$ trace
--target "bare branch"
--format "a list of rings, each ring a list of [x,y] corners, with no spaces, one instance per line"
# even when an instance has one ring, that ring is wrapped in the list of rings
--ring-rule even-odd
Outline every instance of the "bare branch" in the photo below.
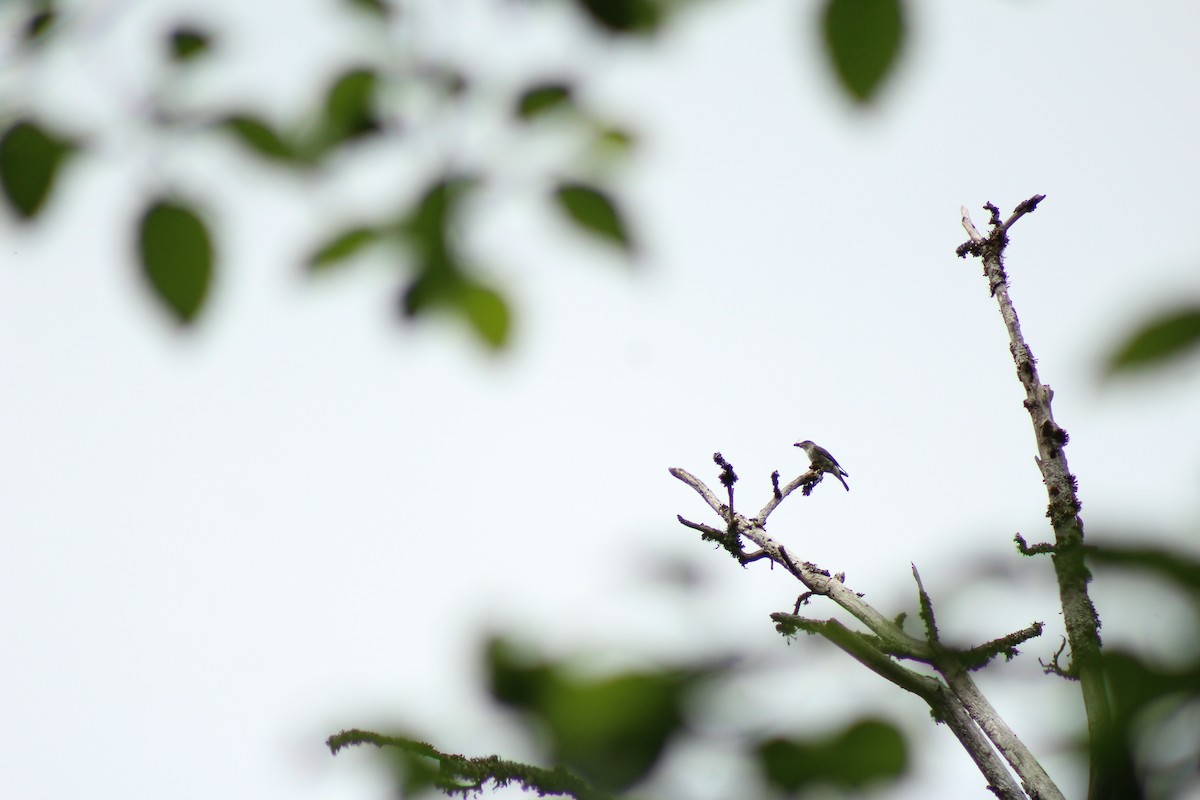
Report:
[[[970,715],[1017,773],[1030,797],[1040,800],[1065,800],[1063,795],[1028,748],[1017,736],[986,699],[969,675],[952,657],[939,661],[937,667],[952,691]]]
[[[1116,777],[1133,774],[1124,751],[1109,744],[1121,740],[1115,733],[1102,661],[1099,619],[1088,592],[1089,572],[1084,561],[1084,531],[1075,477],[1070,473],[1065,452],[1069,436],[1055,421],[1051,407],[1053,391],[1041,382],[1033,355],[1023,336],[1015,309],[1009,294],[1002,256],[1008,241],[1007,232],[1016,221],[1036,208],[1045,195],[1035,195],[1018,206],[1006,222],[1000,224],[997,211],[992,212],[993,230],[983,243],[972,241],[956,250],[961,257],[969,254],[979,257],[1010,339],[1010,353],[1026,395],[1024,406],[1030,415],[1038,450],[1037,464],[1048,492],[1048,514],[1055,537],[1053,563],[1057,576],[1063,616],[1071,652],[1071,664],[1064,672],[1079,676],[1088,723],[1089,740],[1092,744],[1090,784],[1092,793],[1110,791]],[[1018,539],[1023,552],[1046,552],[1044,547],[1028,548]]]
[[[963,706],[1016,772],[1030,796],[1042,800],[1066,800],[1029,749],[1016,735],[981,693],[968,673],[958,653],[939,644],[932,600],[922,583],[917,569],[913,565],[913,576],[918,586],[922,618],[925,622],[932,657],[929,663],[943,676],[947,685]]]
[[[1017,533],[1014,538],[1019,552],[1023,555],[1053,554],[1054,550],[1054,545],[1047,543],[1041,543],[1033,545],[1028,545],[1022,534]]]
[[[705,525],[687,520],[680,515],[677,515],[677,520],[682,524],[688,527],[710,536],[719,537],[726,535],[725,531]]]
[[[821,472],[810,469],[791,481],[781,490],[778,485],[778,472],[774,473],[773,478],[774,491],[771,498],[754,519],[761,525],[765,525],[768,516],[781,504],[784,499],[798,488],[811,485],[820,478]]]
[[[764,558],[787,569],[807,590],[797,599],[793,613],[773,615],[781,631],[789,635],[801,629],[824,636],[886,679],[925,698],[938,718],[948,722],[988,780],[990,788],[999,796],[1016,799],[1024,796],[993,750],[989,739],[1011,764],[1032,796],[1046,800],[1062,800],[1059,792],[1029,752],[977,690],[957,654],[939,644],[932,603],[914,564],[913,574],[919,589],[921,613],[927,628],[927,642],[905,634],[898,621],[889,620],[844,584],[844,574],[833,575],[811,563],[793,558],[785,548],[765,533],[765,521],[782,500],[800,487],[806,495],[821,478],[820,471],[810,470],[780,489],[778,474],[772,476],[772,496],[756,517],[750,520],[722,503],[709,487],[686,470],[673,467],[669,473],[695,490],[728,526],[724,531],[678,517],[681,523],[721,543],[744,565]],[[797,616],[798,608],[814,595],[826,596],[862,623],[871,633],[852,632],[836,620],[814,620]],[[894,658],[914,660],[934,665],[946,682],[903,668]],[[729,490],[732,505],[732,485],[737,479],[727,461],[718,452],[713,458],[722,469],[722,482]],[[760,547],[752,554],[742,550],[742,536]],[[982,652],[972,651],[972,663],[983,657]]]
[[[702,481],[687,471],[679,468],[672,468],[668,470],[672,476],[683,482],[695,490],[722,519],[727,519],[728,509]]]
[[[719,451],[713,454],[713,460],[722,469],[719,478],[721,484],[727,489],[728,506],[732,515],[734,508],[734,484],[738,481],[738,477],[734,471],[732,466],[723,456]]]
[[[1002,230],[1007,232],[1010,227],[1024,215],[1035,211],[1038,205],[1046,196],[1043,194],[1033,196],[1017,205],[1013,213],[1002,225]]]
[[[968,210],[965,205],[961,207],[962,224],[968,235],[971,242],[978,244],[984,242],[984,237],[978,231],[970,217]]]
[[[983,667],[998,655],[1004,654],[1008,661],[1020,653],[1015,647],[1024,642],[1041,635],[1044,629],[1044,622],[1035,622],[1026,628],[966,650],[959,654],[960,661],[968,671],[974,671]]]
[[[1016,784],[993,748],[956,697],[942,682],[904,667],[879,651],[878,642],[871,637],[850,630],[836,620],[814,620],[786,614],[771,614],[772,618],[782,630],[798,629],[821,635],[842,649],[873,672],[896,685],[921,697],[932,709],[937,719],[946,723],[989,782],[989,786],[997,796],[1006,800],[1023,800],[1027,797]],[[1045,800],[1055,800],[1062,795],[1044,794]]]
[[[1048,663],[1039,658],[1039,663],[1043,668],[1044,672],[1048,674],[1054,674],[1067,679],[1074,680],[1079,677],[1068,670],[1070,668],[1063,668],[1060,664],[1060,659],[1066,648],[1067,644],[1066,638],[1064,637],[1060,646],[1057,651],[1053,654],[1051,662]]]
[[[931,644],[935,644],[939,641],[939,637],[931,598],[926,592],[915,564],[911,564],[912,573],[918,588],[920,615],[925,625],[927,641]]]

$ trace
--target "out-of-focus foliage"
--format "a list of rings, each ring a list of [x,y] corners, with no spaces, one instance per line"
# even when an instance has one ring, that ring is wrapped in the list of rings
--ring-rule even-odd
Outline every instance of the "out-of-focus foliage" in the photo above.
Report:
[[[495,756],[473,759],[442,753],[415,738],[358,731],[342,732],[329,739],[334,752],[347,745],[367,743],[396,750],[397,784],[404,790],[431,789],[450,794],[490,782],[500,786],[515,781],[533,791],[555,790],[576,798],[647,795],[645,786],[670,763],[674,753],[704,739],[703,696],[738,675],[728,660],[598,676],[580,669],[581,662],[544,660],[505,640],[492,640],[485,649],[485,665],[492,697],[518,714],[549,768],[505,761]],[[898,728],[879,719],[864,719],[830,735],[780,737],[746,729],[733,743],[722,740],[723,746],[742,759],[747,774],[758,774],[757,780],[739,788],[741,798],[771,797],[771,787],[790,795],[815,786],[850,791],[885,784],[902,776],[907,768],[907,746]],[[725,718],[722,727],[737,722]]]
[[[62,162],[75,150],[75,145],[64,136],[54,133],[39,123],[28,120],[21,120],[9,126],[0,136],[0,184],[11,209],[23,220],[31,220],[42,210],[53,188]]]
[[[1191,305],[1161,313],[1145,322],[1122,342],[1109,357],[1107,369],[1109,375],[1164,366],[1196,351],[1200,346],[1200,305]]]
[[[761,744],[757,752],[769,783],[790,794],[815,786],[835,786],[858,791],[873,784],[895,780],[903,775],[907,767],[908,758],[905,740],[895,726],[882,720],[859,720],[833,736],[817,738],[775,738]]]
[[[526,120],[532,120],[556,110],[564,109],[573,106],[573,89],[570,83],[558,81],[531,86],[523,91],[517,101],[516,113],[519,118]]]
[[[645,778],[658,762],[670,740],[684,732],[684,706],[688,693],[705,674],[700,670],[631,673],[600,679],[577,679],[565,665],[528,660],[504,642],[496,642],[489,648],[488,657],[492,693],[499,701],[524,713],[546,730],[546,748],[553,762],[577,772],[604,791],[622,792]]]
[[[253,155],[299,171],[310,171],[322,166],[328,158],[344,145],[382,133],[385,126],[375,107],[381,79],[374,69],[363,67],[354,67],[339,73],[325,90],[321,105],[289,130],[280,129],[252,111],[239,111],[220,118],[217,127],[228,132]]]
[[[207,226],[196,210],[176,201],[155,199],[147,208],[140,219],[138,250],[144,275],[154,293],[180,323],[190,323],[197,317],[207,297],[213,270],[213,248]]]
[[[874,98],[888,74],[893,70],[901,51],[905,37],[905,15],[901,0],[827,0],[824,11],[824,32],[826,48],[836,73],[845,91],[857,102],[864,103]]]
[[[1100,579],[1110,570],[1141,574],[1160,586],[1173,587],[1192,603],[1192,626],[1176,629],[1170,650],[1178,659],[1168,664],[1130,650],[1109,649],[1104,656],[1112,696],[1118,741],[1094,743],[1098,747],[1127,750],[1132,757],[1119,759],[1136,764],[1143,796],[1154,800],[1195,796],[1200,787],[1200,670],[1200,561],[1179,551],[1165,548],[1089,546],[1089,559],[1101,570]]]
[[[596,24],[612,33],[623,34],[633,33],[642,34],[655,33],[664,21],[665,13],[674,3],[667,0],[574,0],[576,6],[581,10]]]
[[[204,55],[209,51],[212,45],[211,35],[205,30],[192,26],[184,25],[175,29],[169,36],[169,48],[171,57],[177,62],[187,62]]]
[[[628,228],[616,204],[608,194],[596,187],[574,182],[563,182],[555,190],[555,198],[559,206],[569,219],[583,230],[604,240],[610,241],[630,253],[634,248]]]
[[[344,0],[347,6],[376,15],[381,18],[386,19],[394,12],[391,4],[385,0]]]
[[[24,21],[17,33],[23,44],[36,46],[46,39],[53,31],[59,17],[57,4],[48,0],[42,2],[28,4]]]
[[[115,150],[110,143],[137,140],[144,159],[128,182],[153,186],[147,194],[170,192],[209,200],[194,176],[177,175],[157,154],[207,138],[235,141],[247,156],[318,185],[333,181],[355,166],[347,154],[371,142],[370,157],[384,161],[405,154],[453,108],[458,119],[495,119],[497,87],[485,70],[430,52],[406,25],[410,18],[437,5],[440,0],[342,0],[334,12],[370,22],[389,44],[375,49],[346,48],[362,54],[307,87],[308,111],[284,122],[241,99],[209,100],[206,108],[189,107],[177,76],[210,69],[233,51],[240,32],[223,30],[217,21],[176,20],[163,33],[161,75],[149,75],[147,97],[133,103],[115,87],[113,97],[99,99],[117,113],[94,120],[72,108],[54,108],[54,98],[21,91],[0,95],[0,184],[10,211],[21,221],[32,221],[70,183],[69,154],[98,159]],[[585,235],[613,244],[618,260],[635,256],[636,214],[630,214],[607,174],[633,153],[636,137],[623,122],[603,118],[585,103],[587,84],[575,75],[528,75],[508,106],[514,140],[534,140],[551,128],[580,142],[573,155],[548,168],[556,177],[549,205]],[[463,256],[471,225],[458,222],[440,233],[448,245],[444,259],[432,253],[393,215],[392,221],[348,220],[337,230],[315,231],[311,273],[346,264],[375,244],[401,244],[381,251],[395,255],[409,272],[398,308],[404,318],[419,319],[433,307],[453,313],[489,348],[500,349],[510,342],[513,316],[507,288]],[[826,7],[826,43],[834,73],[852,99],[870,101],[895,63],[903,33],[899,0],[831,0]],[[6,77],[13,88],[61,51],[92,44],[96,28],[79,24],[85,13],[64,13],[50,0],[8,0],[0,32],[0,52],[22,52]],[[718,0],[556,0],[573,11],[601,48],[611,39],[630,39],[648,47],[686,11],[718,4]],[[191,289],[184,292],[176,274],[164,285],[159,264],[152,269],[142,260],[156,296],[180,323],[195,324],[205,297],[199,274],[218,275],[222,265],[214,258],[204,270],[191,270]],[[451,136],[438,136],[446,152],[429,158],[427,174],[411,178],[420,197],[436,193],[450,170],[470,171],[481,186],[502,183],[504,149],[493,163],[457,163]],[[538,0],[483,0],[502,10],[505,4],[522,5],[523,24],[539,24]],[[57,132],[44,119],[72,119],[72,138]],[[212,181],[235,185],[241,176],[211,174]],[[196,254],[180,252],[178,263],[191,263]],[[494,253],[488,261],[502,264],[505,253]],[[120,71],[92,64],[97,73]],[[515,182],[542,187],[546,180]],[[131,13],[116,7],[109,14]]]

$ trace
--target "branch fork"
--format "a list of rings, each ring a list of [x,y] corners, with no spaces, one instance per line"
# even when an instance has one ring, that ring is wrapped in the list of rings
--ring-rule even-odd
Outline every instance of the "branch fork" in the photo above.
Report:
[[[941,644],[934,619],[933,604],[913,567],[926,634],[924,639],[908,635],[898,622],[887,618],[845,585],[845,574],[832,575],[811,562],[797,560],[766,533],[766,521],[775,508],[797,488],[806,487],[808,494],[821,476],[808,471],[780,489],[777,472],[772,477],[772,497],[753,518],[733,510],[733,467],[718,452],[713,459],[721,468],[720,479],[729,492],[727,504],[701,480],[682,468],[669,469],[670,474],[694,490],[722,520],[723,529],[677,517],[682,525],[701,532],[702,539],[718,542],[743,565],[766,558],[790,572],[805,588],[789,613],[778,612],[770,615],[781,635],[792,636],[801,631],[825,637],[878,675],[926,700],[936,719],[948,725],[977,764],[994,793],[1005,800],[1037,799],[1062,800],[1062,795],[1034,757],[983,696],[968,674],[1002,654],[1009,659],[1017,654],[1016,646],[1042,633],[1041,622],[995,640],[961,651]],[[818,619],[800,616],[799,609],[817,595],[829,598],[861,623],[868,631],[854,631],[835,619]],[[899,663],[898,658],[932,666],[941,678],[918,672]],[[747,539],[760,549],[746,553],[741,540]],[[1022,781],[1020,786],[1004,764],[1008,764]]]

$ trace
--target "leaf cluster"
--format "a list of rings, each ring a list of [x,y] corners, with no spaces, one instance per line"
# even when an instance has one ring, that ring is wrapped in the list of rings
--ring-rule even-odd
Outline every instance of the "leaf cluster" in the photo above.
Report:
[[[40,218],[59,192],[73,160],[101,157],[106,139],[127,138],[129,127],[157,142],[192,142],[196,134],[232,140],[248,157],[309,181],[334,180],[359,151],[363,158],[382,159],[385,148],[363,149],[370,142],[405,153],[441,108],[469,109],[462,119],[492,113],[495,92],[476,69],[427,56],[408,31],[406,5],[392,0],[341,0],[342,13],[366,19],[388,39],[391,52],[361,57],[309,88],[308,111],[284,123],[251,106],[187,108],[176,89],[179,77],[221,59],[227,32],[191,18],[180,19],[162,35],[159,91],[127,114],[120,131],[48,104],[49,111],[13,106],[0,97],[0,192],[15,218],[28,225]],[[627,260],[638,254],[636,231],[623,201],[607,183],[608,168],[629,156],[637,140],[627,127],[596,116],[584,100],[587,87],[568,74],[531,75],[515,93],[508,108],[517,138],[534,143],[548,126],[570,131],[582,144],[576,155],[542,178],[549,207],[569,225]],[[404,319],[418,319],[434,308],[458,318],[491,350],[509,343],[514,315],[508,293],[454,241],[467,237],[456,205],[447,212],[448,224],[437,234],[405,225],[414,208],[400,209],[381,220],[357,220],[325,235],[308,260],[313,272],[323,271],[378,243],[402,244],[416,251],[396,309]],[[171,318],[185,327],[198,323],[210,303],[222,269],[221,231],[213,228],[214,203],[200,187],[158,172],[162,165],[147,160],[142,169],[154,172],[153,189],[130,224],[145,284]],[[824,45],[832,73],[850,100],[863,105],[875,100],[903,50],[906,14],[902,0],[825,0],[820,9]],[[571,8],[597,40],[626,39],[650,44],[687,10],[716,0],[557,0]],[[25,60],[48,59],[86,34],[55,0],[14,0],[16,26],[0,35],[0,44],[23,50]],[[475,186],[487,185],[502,163],[436,168],[419,181],[417,206],[442,192],[461,173],[471,173]],[[406,107],[403,97],[433,98]],[[447,245],[439,254],[431,248],[439,237]],[[54,119],[71,119],[71,132]],[[448,151],[443,163],[456,163]]]

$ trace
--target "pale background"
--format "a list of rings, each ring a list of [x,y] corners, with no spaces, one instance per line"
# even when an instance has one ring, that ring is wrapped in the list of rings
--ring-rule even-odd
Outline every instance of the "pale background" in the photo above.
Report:
[[[601,664],[637,667],[699,654],[737,653],[761,668],[714,702],[760,729],[813,734],[874,711],[896,720],[921,741],[912,775],[887,797],[988,797],[976,769],[921,705],[814,639],[785,645],[766,616],[793,604],[796,583],[759,563],[743,570],[673,520],[676,513],[711,522],[710,511],[666,470],[679,465],[715,483],[714,449],[735,463],[746,508],[766,501],[771,469],[797,475],[806,461],[790,443],[808,437],[829,448],[851,473],[849,495],[832,481],[777,511],[769,528],[794,554],[840,572],[887,615],[915,608],[909,563],[919,566],[948,636],[990,639],[1042,619],[1048,633],[979,678],[1001,712],[1036,748],[1069,797],[1083,792],[1067,739],[1082,719],[1075,687],[1039,673],[1062,633],[1049,563],[1016,557],[1011,536],[1046,539],[1045,496],[1002,325],[976,263],[958,260],[959,206],[994,201],[1005,211],[1036,192],[1048,200],[1015,228],[1008,256],[1013,298],[1064,428],[1090,534],[1195,542],[1200,452],[1195,364],[1150,380],[1101,385],[1098,365],[1122,332],[1163,304],[1200,292],[1196,216],[1200,7],[1193,3],[937,2],[914,4],[906,58],[875,109],[862,113],[843,99],[824,66],[814,10],[784,1],[715,2],[688,15],[653,47],[589,45],[569,17],[457,0],[413,18],[430,49],[469,58],[502,88],[564,67],[584,80],[586,100],[641,132],[638,157],[614,178],[644,247],[635,269],[568,229],[528,192],[497,187],[478,208],[471,244],[518,307],[512,351],[494,360],[454,324],[399,325],[389,314],[397,273],[381,256],[323,281],[306,281],[296,262],[338,224],[415,192],[416,165],[362,159],[333,187],[292,180],[208,136],[162,148],[136,126],[98,143],[105,159],[76,162],[37,227],[0,226],[0,797],[370,799],[390,791],[373,750],[329,757],[322,740],[340,728],[401,726],[455,752],[523,757],[532,752],[480,689],[477,649],[485,632],[511,632],[555,655],[584,652]],[[183,91],[198,103],[234,95],[284,116],[307,102],[300,89],[381,43],[324,5],[216,3],[188,16],[224,33],[218,52]],[[156,82],[159,40],[187,3],[88,3],[89,42],[37,69],[6,59],[0,79],[6,106],[40,109],[62,124],[111,130]],[[127,232],[147,190],[180,186],[215,212],[222,265],[199,329],[178,333],[137,280]],[[1120,581],[1094,584],[1107,640],[1169,650],[1182,605],[1150,606]],[[696,798],[737,795],[719,749],[686,762]],[[504,135],[458,120],[457,152],[465,161],[507,158]],[[682,560],[704,577],[698,593],[669,588],[661,565]],[[537,172],[539,150],[512,153],[514,185]]]

